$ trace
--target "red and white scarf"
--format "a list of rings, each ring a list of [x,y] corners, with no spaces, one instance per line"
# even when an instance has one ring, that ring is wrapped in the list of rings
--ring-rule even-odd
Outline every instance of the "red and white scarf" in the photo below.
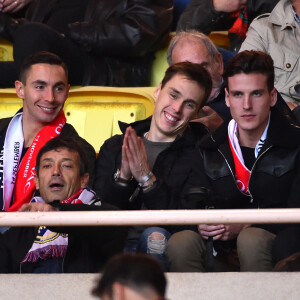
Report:
[[[248,184],[249,186],[250,171],[245,165],[241,149],[239,144],[238,137],[238,126],[235,120],[233,118],[228,125],[228,136],[230,148],[233,156],[235,168],[235,172],[236,182],[239,189],[245,194],[249,195],[249,189]],[[267,133],[269,126],[270,118],[269,114],[269,120],[267,125],[260,139],[255,148],[255,158],[257,158],[259,153],[261,149],[264,144],[267,137]]]
[[[43,260],[51,258],[55,258],[64,257],[68,246],[68,235],[63,233],[58,233],[50,231],[47,227],[43,226],[39,226],[38,233],[33,243],[31,248],[25,257],[21,262],[21,264],[28,262],[35,262],[39,260]],[[81,189],[76,193],[67,199],[60,201],[60,203],[77,204],[91,204],[93,199],[95,198],[95,192],[88,187],[84,189]],[[40,197],[34,197],[30,203],[37,202],[45,203],[45,201]]]
[[[22,153],[24,141],[22,122],[23,112],[19,113],[14,116],[9,125],[6,133],[4,145],[4,161],[3,184],[4,211],[17,211],[24,203],[28,203],[31,199],[35,190],[34,175],[34,169],[36,162],[36,157],[40,149],[44,146],[46,142],[60,134],[62,129],[66,122],[66,119],[63,111],[61,111],[57,118],[51,123],[47,125],[39,131],[23,158],[21,162],[20,161]],[[13,195],[14,193],[14,204],[9,208]]]

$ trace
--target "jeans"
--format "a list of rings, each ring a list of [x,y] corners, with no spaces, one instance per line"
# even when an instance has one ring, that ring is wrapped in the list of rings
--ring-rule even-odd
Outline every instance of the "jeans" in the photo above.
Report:
[[[159,227],[147,227],[142,233],[139,239],[140,240],[132,241],[127,240],[126,245],[123,252],[130,253],[146,253],[158,259],[161,263],[165,271],[167,271],[167,264],[165,255],[165,251],[167,242],[171,235],[168,231],[163,228]],[[162,239],[153,239],[149,236],[153,233],[158,233],[162,235]]]
[[[9,228],[10,230],[10,227],[0,227],[0,234],[4,234]]]

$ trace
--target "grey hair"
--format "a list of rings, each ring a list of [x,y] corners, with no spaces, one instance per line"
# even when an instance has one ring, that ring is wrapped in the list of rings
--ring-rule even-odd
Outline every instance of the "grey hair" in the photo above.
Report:
[[[180,40],[191,37],[196,37],[194,38],[198,39],[203,42],[206,47],[209,54],[213,60],[217,60],[219,54],[220,54],[213,42],[212,42],[208,36],[198,31],[194,30],[191,30],[187,31],[182,31],[177,33],[172,39],[169,45],[167,52],[167,60],[169,65],[173,65],[172,57],[172,53],[175,47],[175,46]]]

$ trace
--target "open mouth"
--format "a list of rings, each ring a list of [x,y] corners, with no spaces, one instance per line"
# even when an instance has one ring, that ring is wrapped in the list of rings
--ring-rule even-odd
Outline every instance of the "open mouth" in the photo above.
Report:
[[[55,190],[59,190],[63,188],[65,186],[63,184],[59,183],[53,183],[49,185],[50,189]]]

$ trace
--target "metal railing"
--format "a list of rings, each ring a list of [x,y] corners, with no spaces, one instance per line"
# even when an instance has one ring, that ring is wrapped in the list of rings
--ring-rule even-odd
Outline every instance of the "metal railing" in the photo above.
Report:
[[[242,223],[246,224],[281,223],[300,223],[300,209],[248,209],[218,210],[150,210],[128,211],[111,211],[67,212],[6,212],[0,213],[0,226],[37,226],[41,225],[48,226],[104,226],[117,225],[121,226],[134,225],[178,225],[213,224],[233,224]]]

